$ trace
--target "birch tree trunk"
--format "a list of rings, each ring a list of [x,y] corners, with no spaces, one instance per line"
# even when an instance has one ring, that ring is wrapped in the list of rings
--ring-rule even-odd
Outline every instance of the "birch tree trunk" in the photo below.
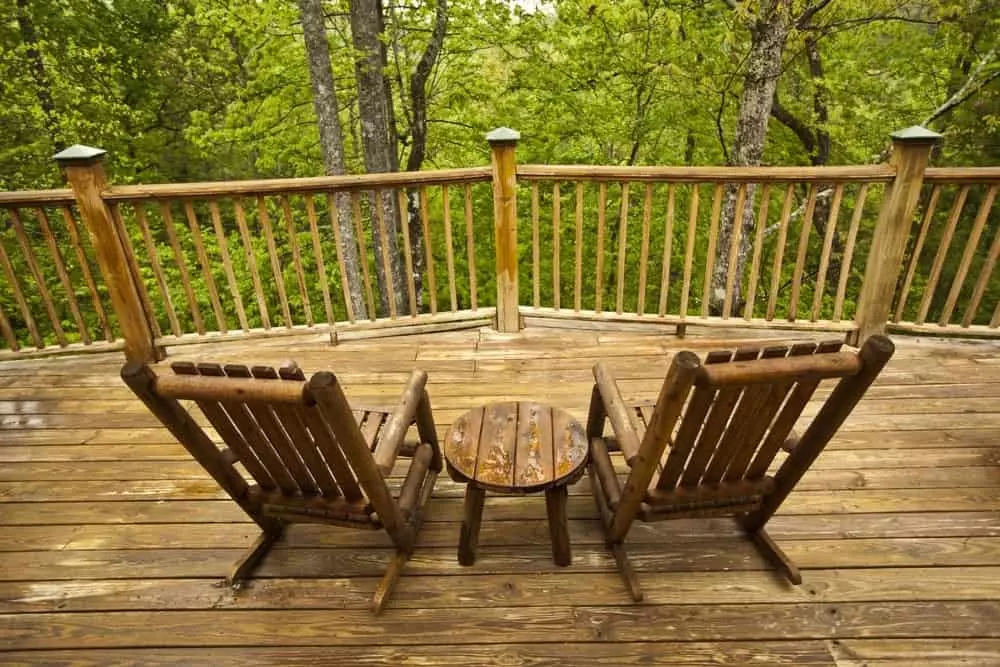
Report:
[[[781,71],[783,55],[791,23],[791,0],[761,0],[759,13],[751,27],[751,45],[739,108],[736,133],[730,153],[730,165],[735,166],[759,166],[762,158],[774,94]],[[710,307],[713,314],[720,314],[725,297],[732,235],[738,224],[742,231],[736,259],[736,276],[733,289],[735,305],[741,302],[742,277],[751,249],[755,216],[753,203],[756,188],[752,185],[747,188],[746,203],[741,221],[736,221],[737,186],[727,186],[719,229],[717,252],[711,283]]]
[[[393,132],[394,120],[392,100],[385,72],[386,54],[384,40],[384,24],[381,0],[351,0],[349,6],[352,40],[355,51],[355,63],[363,154],[366,171],[373,174],[397,170],[396,136]],[[380,305],[382,314],[388,314],[390,299],[394,300],[398,311],[403,312],[407,307],[405,296],[405,278],[398,240],[400,228],[400,212],[393,191],[382,191],[381,205],[385,215],[387,238],[384,246],[378,233],[373,235],[376,254],[376,268],[380,286]],[[393,290],[388,289],[390,276],[385,275],[383,258],[387,257]],[[372,197],[372,206],[379,205]]]
[[[339,118],[339,106],[332,71],[321,0],[298,0],[305,41],[306,53],[325,169],[328,175],[338,175],[346,173],[343,134]],[[350,199],[347,194],[339,194],[336,198],[338,228],[343,246],[336,249],[343,259],[345,275],[341,277],[348,285],[352,310],[356,318],[364,319],[368,317],[362,286],[360,256],[352,222]]]

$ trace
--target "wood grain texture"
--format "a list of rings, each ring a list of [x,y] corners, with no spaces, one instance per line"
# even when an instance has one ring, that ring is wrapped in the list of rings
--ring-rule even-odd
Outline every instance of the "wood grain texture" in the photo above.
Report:
[[[846,656],[876,664],[992,664],[1000,650],[996,635],[1000,574],[1000,503],[997,499],[1000,375],[993,344],[899,337],[896,355],[841,431],[768,525],[771,536],[802,569],[802,587],[783,584],[729,518],[684,519],[632,528],[627,544],[643,585],[644,605],[629,606],[584,480],[567,487],[566,523],[574,564],[564,569],[553,563],[548,513],[542,497],[489,497],[482,511],[476,566],[465,570],[455,560],[463,516],[464,482],[438,482],[419,542],[383,615],[373,619],[367,611],[371,594],[396,549],[382,531],[345,531],[317,524],[291,526],[244,591],[232,592],[216,585],[257,534],[256,528],[135,400],[117,377],[120,353],[0,363],[0,594],[5,660],[14,663],[125,664],[313,664],[323,660],[352,664],[645,664],[653,658],[664,664],[835,664]],[[275,366],[292,355],[307,372],[333,366],[362,418],[366,408],[395,405],[412,368],[426,368],[439,429],[489,401],[543,400],[579,420],[586,415],[597,360],[612,369],[626,399],[655,396],[676,350],[787,346],[798,336],[761,331],[769,340],[752,340],[747,331],[691,327],[682,345],[663,332],[529,328],[515,335],[476,330],[375,340],[346,340],[333,349],[319,337],[220,343],[171,351],[171,362],[213,356]],[[387,484],[398,493],[417,434],[410,430]],[[814,416],[830,387],[818,386],[803,412]],[[629,471],[620,453],[610,453],[611,475]],[[648,425],[650,401],[634,413]]]

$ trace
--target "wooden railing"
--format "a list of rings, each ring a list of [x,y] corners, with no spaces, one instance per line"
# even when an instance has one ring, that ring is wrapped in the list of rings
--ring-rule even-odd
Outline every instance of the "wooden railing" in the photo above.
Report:
[[[37,350],[81,349],[87,347],[102,349],[121,347],[121,336],[113,310],[110,305],[106,286],[85,227],[81,222],[72,189],[0,193],[0,263],[4,282],[0,304],[0,328],[7,349],[13,352]]]
[[[853,330],[854,303],[847,299],[849,282],[863,273],[883,186],[894,178],[894,169],[886,165],[839,168],[733,168],[575,167],[526,165],[518,168],[518,178],[530,192],[531,258],[521,262],[531,293],[522,293],[526,316],[627,320],[658,320],[664,322]],[[734,225],[734,233],[720,246],[720,223],[731,195],[730,219],[751,223]],[[717,258],[728,259],[717,277]]]
[[[377,175],[177,185],[113,187],[104,194],[113,215],[128,231],[129,253],[154,276],[155,289],[143,285],[142,297],[153,311],[156,345],[170,345],[233,332],[244,334],[317,331],[346,332],[365,320],[368,328],[392,327],[418,318],[422,324],[493,318],[480,307],[491,303],[490,281],[477,278],[476,244],[488,236],[489,194],[489,169],[477,168]],[[398,210],[403,212],[398,236],[389,230]],[[358,284],[350,285],[348,263],[357,265]],[[402,272],[390,260],[390,253],[406,258]],[[409,224],[411,208],[416,225]]]
[[[993,274],[1000,251],[1000,207],[996,206],[997,195],[1000,190],[1000,167],[984,168],[928,168],[924,176],[924,196],[920,206],[921,217],[910,242],[905,274],[899,288],[890,320],[892,330],[930,333],[953,332],[960,334],[995,334],[1000,326],[1000,282]]]
[[[845,332],[854,337],[882,330],[993,335],[1000,333],[1000,278],[992,276],[1000,250],[1000,221],[992,215],[1000,180],[1000,169],[927,169],[926,165],[934,135],[921,131],[896,134],[892,161],[884,165],[839,167],[688,168],[516,165],[516,132],[491,132],[492,167],[351,176],[159,185],[108,185],[98,150],[77,147],[60,155],[71,189],[0,193],[0,278],[0,328],[9,354],[123,347],[130,358],[158,358],[166,346],[224,338],[314,332],[337,338],[494,324],[501,332],[569,319],[744,327],[795,328]],[[727,237],[725,221],[739,221]]]

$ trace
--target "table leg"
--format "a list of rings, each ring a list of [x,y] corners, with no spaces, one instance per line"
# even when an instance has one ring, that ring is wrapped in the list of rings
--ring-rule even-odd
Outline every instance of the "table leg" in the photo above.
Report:
[[[569,565],[572,560],[567,518],[567,504],[568,492],[565,484],[546,490],[546,501],[548,521],[552,546],[553,560],[556,565],[563,566]]]
[[[463,517],[458,550],[458,560],[461,565],[466,566],[473,565],[475,561],[485,495],[485,490],[470,483],[466,488]]]

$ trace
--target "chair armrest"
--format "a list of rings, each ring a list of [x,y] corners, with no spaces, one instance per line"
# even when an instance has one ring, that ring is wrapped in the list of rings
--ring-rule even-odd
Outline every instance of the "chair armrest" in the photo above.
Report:
[[[388,476],[392,470],[405,436],[415,419],[419,405],[424,395],[424,389],[427,379],[426,373],[416,369],[411,374],[403,391],[397,407],[389,416],[383,428],[375,449],[374,457],[376,465],[384,476]]]
[[[627,463],[631,466],[634,458],[639,452],[641,441],[631,415],[622,397],[613,374],[602,362],[598,362],[593,369],[597,389],[600,395],[605,413],[611,424],[619,445]]]

